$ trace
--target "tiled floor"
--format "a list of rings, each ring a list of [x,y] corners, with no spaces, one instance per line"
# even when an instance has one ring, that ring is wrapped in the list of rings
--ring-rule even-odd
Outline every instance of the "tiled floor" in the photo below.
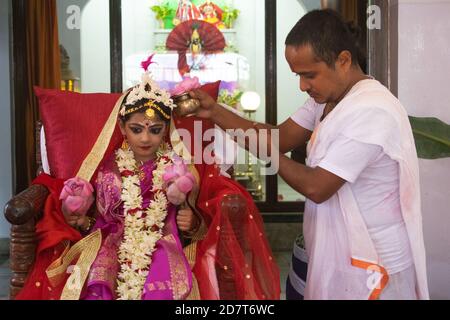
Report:
[[[286,291],[286,283],[290,268],[291,261],[292,257],[292,252],[290,251],[282,251],[278,252],[274,252],[274,256],[276,260],[280,270],[280,276],[281,296],[281,300],[285,300],[286,298],[285,289]]]
[[[291,252],[285,251],[281,251],[279,252],[274,252],[274,257],[277,262],[280,269],[280,282],[282,294],[281,295],[281,299],[284,300],[285,298],[285,292],[286,280],[289,272],[291,257]],[[8,299],[9,284],[10,278],[9,259],[6,257],[0,257],[0,300]]]

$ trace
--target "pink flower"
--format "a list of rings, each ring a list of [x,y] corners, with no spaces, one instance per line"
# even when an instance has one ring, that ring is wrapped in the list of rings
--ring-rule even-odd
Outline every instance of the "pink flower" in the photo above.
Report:
[[[176,183],[172,183],[167,189],[166,195],[169,202],[175,205],[180,205],[186,201],[186,194],[180,191],[177,186]]]
[[[65,210],[81,216],[85,215],[91,206],[94,200],[93,193],[93,189],[92,185],[88,182],[80,178],[76,177],[65,181],[63,189],[60,196],[60,200],[62,200],[62,205]]]
[[[173,160],[173,164],[167,167],[163,175],[163,180],[167,189],[167,195],[168,199],[172,204],[179,205],[183,203],[186,199],[186,195],[191,191],[195,183],[195,179],[193,175],[189,172],[187,167],[182,158],[174,156]]]
[[[172,88],[171,95],[173,96],[177,96],[201,87],[199,80],[197,77],[193,77],[195,78],[186,78],[173,89]]]

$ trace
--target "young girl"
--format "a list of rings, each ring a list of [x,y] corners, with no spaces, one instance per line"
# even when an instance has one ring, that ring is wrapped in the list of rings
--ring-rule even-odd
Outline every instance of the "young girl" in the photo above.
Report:
[[[119,118],[119,125],[124,138],[124,143],[120,149],[100,167],[96,183],[96,222],[91,231],[93,218],[82,216],[63,207],[66,220],[69,224],[81,227],[82,232],[94,232],[101,229],[102,237],[102,244],[95,260],[90,269],[86,288],[80,297],[84,299],[134,299],[186,299],[192,289],[192,273],[184,253],[178,229],[186,235],[192,234],[200,226],[200,220],[187,205],[185,209],[178,209],[176,205],[180,205],[183,199],[171,199],[173,188],[168,189],[164,180],[172,167],[176,165],[182,169],[184,165],[171,150],[166,138],[170,124],[173,103],[168,93],[158,88],[147,73],[143,78],[143,82],[127,95],[121,108]],[[182,178],[186,194],[195,182],[193,175],[186,172]],[[177,278],[171,275],[176,272]]]
[[[54,199],[51,210],[47,210],[37,228],[46,230],[50,240],[38,248],[36,263],[22,292],[18,295],[18,299],[113,299],[132,300],[213,299],[280,299],[279,273],[263,230],[262,219],[249,194],[237,183],[221,175],[218,166],[205,164],[186,165],[181,157],[192,152],[186,148],[178,148],[181,144],[175,124],[192,133],[195,127],[193,118],[172,119],[173,103],[168,92],[161,90],[146,71],[141,83],[122,96],[89,155],[77,175],[86,181],[76,178],[65,182],[64,189],[47,176],[42,177],[34,183],[44,184],[62,200],[62,205]],[[115,126],[116,113],[125,143],[108,159],[100,161],[108,144]],[[95,184],[96,198],[95,214],[91,218],[86,214],[93,201],[90,183],[87,183],[100,162]],[[185,238],[191,242],[184,247],[180,238]],[[52,232],[60,227],[60,235]],[[63,240],[71,240],[71,247]],[[84,237],[80,237],[77,228]]]

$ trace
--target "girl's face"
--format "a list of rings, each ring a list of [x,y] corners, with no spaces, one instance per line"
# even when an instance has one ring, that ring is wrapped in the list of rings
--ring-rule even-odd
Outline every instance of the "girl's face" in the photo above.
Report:
[[[163,142],[167,130],[167,126],[163,121],[159,120],[152,121],[145,117],[145,113],[136,113],[131,115],[130,119],[126,123],[120,122],[120,128],[123,135],[126,136],[129,145],[135,156],[135,160],[145,162],[149,160],[154,160],[156,157],[156,153]]]

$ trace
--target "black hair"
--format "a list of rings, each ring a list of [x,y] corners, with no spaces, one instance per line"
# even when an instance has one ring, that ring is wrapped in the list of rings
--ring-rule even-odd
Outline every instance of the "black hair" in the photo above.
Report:
[[[350,52],[352,56],[352,65],[360,65],[361,69],[366,73],[366,64],[365,43],[361,43],[364,37],[361,29],[353,24],[345,22],[338,12],[331,9],[324,9],[322,10],[314,10],[308,13],[301,18],[287,36],[285,45],[299,47],[305,45],[311,45],[317,58],[324,62],[330,67],[334,68],[334,65],[340,53],[346,50]]]
[[[126,113],[130,109],[138,107],[139,108],[135,111],[130,113],[124,116],[119,115],[120,120],[124,123],[125,123],[130,120],[130,119],[133,114],[140,113],[145,113],[148,108],[143,105],[150,101],[149,99],[142,99],[131,105],[125,105],[125,109]],[[155,105],[159,107],[161,109],[156,108],[152,108],[155,112],[159,119],[167,124],[170,122],[170,117],[168,120],[163,114],[160,110],[161,110],[166,114],[164,115],[169,115],[171,117],[172,110],[161,102],[154,101]],[[129,94],[125,97],[124,101],[126,101]]]

